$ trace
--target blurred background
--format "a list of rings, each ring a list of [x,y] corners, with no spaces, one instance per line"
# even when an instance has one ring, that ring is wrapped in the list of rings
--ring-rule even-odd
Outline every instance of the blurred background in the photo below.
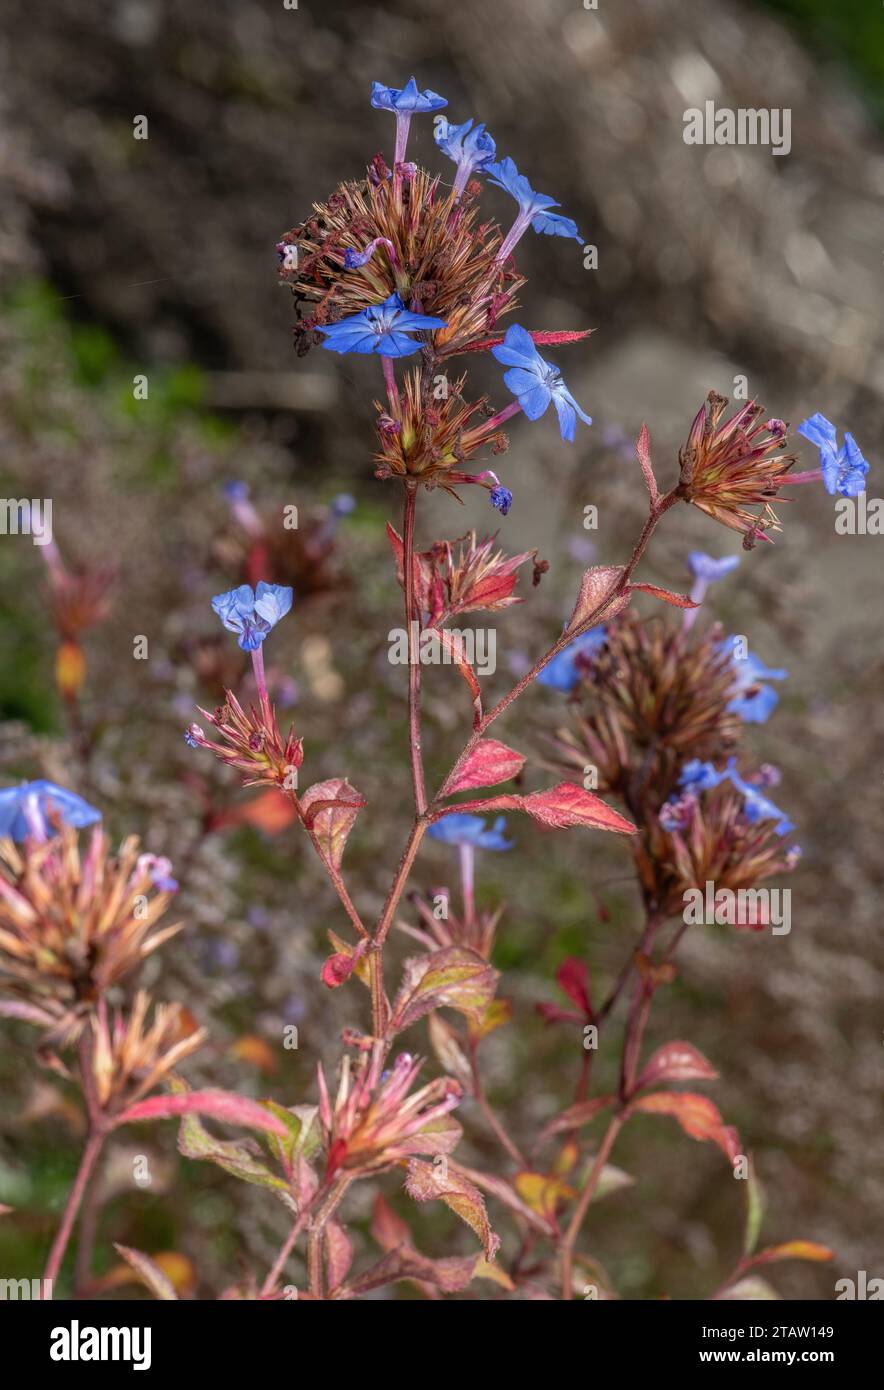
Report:
[[[496,523],[507,551],[536,547],[551,566],[540,587],[498,621],[498,694],[558,631],[585,564],[618,562],[640,526],[645,501],[630,442],[647,420],[660,482],[673,480],[677,450],[709,388],[732,397],[741,378],[771,414],[796,422],[818,409],[857,437],[871,465],[868,496],[882,492],[883,13],[861,0],[619,0],[482,0],[284,6],[281,0],[57,0],[47,17],[22,0],[5,0],[0,25],[0,470],[5,496],[52,497],[55,540],[66,567],[90,571],[102,621],[81,637],[86,675],[63,668],[59,690],[45,551],[21,536],[0,538],[0,773],[4,782],[45,775],[99,804],[114,838],[133,831],[175,863],[185,928],[145,973],[155,994],[182,1000],[213,1035],[187,1075],[291,1104],[312,1100],[316,1058],[334,1062],[341,1027],[365,1024],[365,996],[355,984],[330,996],[317,974],[341,915],[323,877],[275,802],[245,794],[180,731],[232,681],[247,689],[245,662],[209,611],[209,596],[246,577],[251,516],[243,483],[297,598],[268,649],[275,699],[306,739],[308,781],[346,774],[368,800],[344,862],[364,913],[378,910],[409,821],[402,670],[387,661],[387,636],[402,608],[382,531],[400,496],[371,475],[376,363],[291,350],[291,297],[277,283],[275,242],[378,150],[392,157],[393,122],[367,103],[372,79],[444,93],[452,120],[482,119],[534,186],[556,197],[599,253],[592,271],[573,242],[530,236],[520,244],[522,323],[531,328],[595,328],[591,339],[556,353],[570,387],[595,424],[564,445],[552,420],[514,421],[500,475],[517,497],[508,518],[491,517],[484,492],[461,508],[439,492],[421,501],[420,544]],[[805,858],[792,880],[792,934],[689,932],[675,983],[653,1017],[647,1045],[690,1039],[723,1073],[710,1093],[754,1154],[769,1199],[765,1243],[806,1236],[835,1248],[835,1266],[782,1265],[771,1278],[784,1297],[832,1299],[836,1278],[883,1275],[881,800],[884,790],[881,536],[836,534],[834,503],[819,486],[793,490],[775,547],[759,547],[710,598],[715,614],[768,664],[790,669],[775,715],[748,740],[784,773],[776,799],[798,825]],[[553,972],[567,954],[586,958],[603,993],[636,938],[638,905],[623,847],[583,832],[539,838],[511,822],[517,849],[481,860],[480,901],[509,898],[495,959],[516,1014],[488,1043],[491,1097],[526,1137],[571,1096],[581,1037],[542,1025],[534,1004],[554,998]],[[594,1208],[586,1241],[623,1297],[705,1297],[728,1274],[740,1247],[742,1206],[718,1154],[650,1116],[628,1130],[614,1158],[635,1181]],[[112,1274],[109,1238],[152,1252],[174,1249],[199,1271],[182,1282],[200,1297],[215,1296],[244,1258],[261,1270],[277,1248],[286,1218],[269,1194],[176,1155],[172,1125],[120,1139],[105,1166],[99,1271]],[[0,1271],[38,1276],[82,1142],[80,1115],[65,1082],[33,1065],[31,1032],[3,1024],[0,1199],[17,1210],[0,1225]],[[791,150],[684,145],[683,112],[710,99],[720,106],[791,110]],[[680,507],[656,537],[641,577],[682,590],[688,549],[735,553],[737,537]],[[458,748],[470,714],[455,673],[432,670],[426,684],[426,745],[431,782]],[[539,757],[562,716],[562,696],[537,688],[499,729]],[[473,1246],[446,1211],[415,1214],[423,1249],[439,1254]],[[429,843],[412,881],[417,888],[452,882],[455,851]],[[450,177],[427,120],[415,119],[409,156]],[[490,1168],[497,1152],[480,1118],[468,1115],[465,1157]],[[472,382],[505,401],[496,363],[468,361]],[[486,187],[482,207],[509,224],[507,195]],[[149,1154],[151,1186],[133,1187],[132,1155]],[[300,528],[280,539],[283,506],[295,504]],[[284,1025],[298,1026],[299,1050],[282,1049]],[[816,466],[816,451],[799,440],[799,468]],[[369,1205],[356,1189],[351,1209],[364,1227]],[[583,529],[586,505],[598,507],[598,530]],[[135,636],[148,638],[148,659],[133,656]]]

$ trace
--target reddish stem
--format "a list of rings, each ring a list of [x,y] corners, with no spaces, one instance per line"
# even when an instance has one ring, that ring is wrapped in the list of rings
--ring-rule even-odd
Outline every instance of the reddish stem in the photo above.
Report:
[[[92,1130],[88,1137],[74,1183],[70,1191],[61,1222],[52,1245],[43,1276],[44,1283],[50,1280],[50,1288],[56,1281],[88,1183],[102,1148],[105,1136],[103,1130]]]
[[[417,491],[414,483],[407,483],[405,493],[403,533],[406,627],[408,640],[409,676],[409,694],[408,701],[411,765],[416,815],[420,817],[426,812],[427,802],[422,758],[420,705],[421,697],[421,671],[416,639],[416,629],[419,625],[419,616],[415,600],[414,569],[414,535]]]

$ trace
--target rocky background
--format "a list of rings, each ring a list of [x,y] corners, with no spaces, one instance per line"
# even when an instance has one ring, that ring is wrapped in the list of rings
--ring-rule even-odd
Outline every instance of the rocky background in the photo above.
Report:
[[[707,390],[732,395],[741,378],[772,413],[795,422],[818,408],[857,436],[870,462],[869,497],[882,490],[884,138],[863,79],[881,72],[882,18],[845,5],[843,31],[812,2],[768,8],[716,0],[601,0],[594,11],[573,0],[413,0],[373,5],[237,0],[176,6],[169,0],[58,0],[46,17],[22,0],[6,0],[0,25],[0,466],[9,496],[52,496],[57,541],[68,559],[119,566],[114,615],[89,647],[85,717],[96,734],[88,761],[51,690],[53,650],[39,552],[20,537],[0,541],[0,756],[6,779],[47,774],[100,802],[115,833],[134,829],[178,865],[185,930],[152,983],[212,1024],[214,1047],[200,1065],[210,1080],[296,1103],[311,1096],[313,1067],[364,1004],[354,992],[320,996],[317,973],[337,911],[318,873],[286,829],[233,821],[223,834],[204,834],[205,798],[234,811],[243,798],[180,741],[194,701],[213,699],[215,629],[206,599],[225,583],[230,521],[221,485],[243,478],[268,512],[292,501],[317,518],[341,490],[356,497],[323,585],[274,638],[274,658],[317,777],[346,773],[372,803],[347,853],[352,882],[367,911],[379,904],[408,819],[401,674],[386,661],[386,634],[400,610],[380,536],[398,500],[371,477],[372,363],[292,354],[290,298],[276,283],[275,241],[322,197],[392,143],[392,122],[367,104],[371,80],[417,82],[448,95],[452,119],[480,118],[536,186],[558,198],[599,254],[591,272],[574,244],[540,236],[521,243],[523,322],[532,327],[595,328],[587,343],[558,351],[569,385],[596,422],[569,449],[551,422],[516,422],[502,472],[517,501],[499,531],[508,550],[537,546],[552,566],[537,595],[499,624],[501,682],[556,632],[586,561],[616,562],[640,526],[643,496],[629,442],[646,419],[663,480]],[[881,536],[835,534],[833,501],[819,488],[795,489],[777,545],[752,553],[714,599],[718,616],[768,663],[792,672],[772,721],[757,733],[758,753],[783,768],[778,798],[800,827],[805,860],[793,880],[790,936],[688,934],[678,980],[647,1041],[690,1038],[723,1072],[714,1097],[751,1146],[770,1202],[766,1239],[816,1238],[837,1250],[836,1267],[784,1265],[772,1279],[784,1297],[833,1298],[836,1277],[883,1274],[881,800],[884,795]],[[498,956],[517,1017],[493,1044],[492,1094],[526,1134],[566,1096],[580,1046],[544,1030],[533,1014],[564,954],[584,954],[603,983],[614,975],[635,933],[635,905],[618,848],[578,834],[535,843],[521,826],[517,851],[483,864],[482,892],[511,898]],[[740,1241],[740,1201],[717,1156],[647,1119],[627,1135],[617,1159],[636,1183],[597,1208],[590,1244],[624,1297],[703,1297],[727,1274]],[[180,1250],[198,1269],[197,1294],[216,1294],[242,1249],[260,1266],[279,1243],[279,1214],[257,1190],[178,1159],[170,1132],[156,1135],[151,1189],[132,1192],[130,1152],[121,1146],[106,1170],[107,1233],[135,1247]],[[4,1026],[0,1199],[19,1210],[0,1235],[3,1271],[37,1275],[76,1157],[78,1117],[62,1082],[33,1075],[27,1031]],[[792,152],[684,145],[682,113],[710,98],[721,106],[790,108]],[[682,588],[686,550],[733,551],[733,536],[681,508],[655,541],[643,577]],[[426,698],[430,767],[441,771],[469,717],[454,675],[441,672]],[[437,493],[423,504],[423,540],[490,525],[483,498],[462,510]],[[540,754],[562,706],[538,690],[508,722]],[[410,155],[439,169],[429,123],[415,120]],[[427,849],[423,881],[443,882],[452,865],[442,845]],[[280,1050],[283,1023],[299,1024],[300,1051]],[[132,633],[150,635],[150,661],[132,661]],[[496,366],[479,363],[474,378],[500,395]],[[483,204],[505,219],[506,195],[488,188]],[[132,376],[149,376],[149,400],[133,403]],[[495,1151],[479,1125],[475,1153],[490,1163]],[[582,530],[586,504],[599,507],[599,530]],[[437,1251],[460,1238],[439,1218]],[[145,115],[149,139],[133,140],[133,118]]]

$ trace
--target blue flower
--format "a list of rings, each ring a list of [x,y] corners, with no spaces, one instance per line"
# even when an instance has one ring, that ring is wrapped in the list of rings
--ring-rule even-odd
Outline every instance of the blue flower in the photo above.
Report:
[[[604,644],[606,637],[605,625],[598,625],[574,640],[551,660],[537,676],[537,682],[565,693],[572,691],[585,671],[588,659]]]
[[[28,836],[39,839],[45,838],[47,826],[54,818],[75,828],[85,827],[101,819],[101,813],[78,795],[44,779],[23,783],[19,786],[0,790],[0,834],[20,843]]]
[[[248,585],[242,585],[235,589],[215,596],[211,602],[213,609],[227,629],[238,634],[240,648],[254,652],[263,642],[268,633],[291,609],[293,593],[291,587],[269,584],[260,580],[255,591]]]
[[[501,161],[489,165],[486,172],[490,181],[508,193],[518,202],[521,216],[529,220],[537,214],[550,208],[560,206],[555,200],[534,190],[525,176],[520,174],[512,158],[506,157]]]
[[[583,239],[574,221],[559,214],[548,212],[541,212],[534,216],[531,221],[532,228],[537,234],[555,235],[574,239],[582,244]]]
[[[170,860],[164,856],[157,856],[149,853],[140,855],[137,862],[137,867],[147,871],[154,886],[158,891],[174,893],[178,891],[180,885],[172,874],[172,865]]]
[[[443,319],[408,311],[398,294],[394,292],[382,304],[370,306],[362,312],[344,319],[333,325],[316,327],[327,336],[324,348],[341,353],[352,352],[366,354],[375,352],[390,357],[404,357],[419,351],[424,344],[408,335],[443,328],[447,325]]]
[[[436,143],[443,153],[457,165],[457,173],[454,188],[456,195],[460,194],[472,174],[483,169],[495,158],[496,148],[493,138],[487,132],[483,123],[473,127],[473,120],[469,119],[461,125],[453,125],[444,117],[439,119],[435,134]]]
[[[490,499],[492,506],[500,511],[504,516],[508,514],[513,500],[513,495],[511,491],[502,485],[498,485],[493,488],[490,493]]]
[[[727,774],[718,772],[711,762],[692,759],[685,763],[679,779],[679,785],[683,788],[690,788],[698,791],[709,790],[717,787]]]
[[[687,561],[688,567],[693,577],[707,584],[721,579],[738,567],[740,563],[740,556],[727,556],[717,559],[703,552],[693,551],[688,554]]]
[[[396,139],[394,159],[397,181],[400,176],[400,167],[404,163],[411,118],[415,113],[435,111],[448,105],[447,100],[430,90],[419,93],[413,76],[402,89],[389,88],[375,81],[372,85],[371,105],[377,109],[389,110],[396,115]]]
[[[504,381],[509,390],[518,398],[520,406],[529,420],[536,420],[544,414],[551,401],[555,403],[562,438],[571,443],[574,439],[577,414],[586,425],[592,425],[592,419],[584,413],[568,390],[558,369],[541,357],[529,333],[517,324],[507,330],[503,343],[492,348],[493,357],[512,369],[504,374]]]
[[[794,825],[778,807],[755,786],[747,782],[737,773],[733,764],[734,760],[730,760],[726,775],[731,782],[744,796],[743,812],[747,820],[753,824],[763,820],[772,820],[776,822],[775,831],[777,835],[784,836],[794,829]]]
[[[787,679],[788,671],[782,668],[768,668],[750,652],[744,658],[737,658],[733,651],[735,638],[731,637],[720,644],[719,650],[731,652],[733,660],[733,668],[736,679],[736,693],[727,705],[728,710],[738,715],[746,722],[765,723],[778,702],[779,695],[770,685],[764,685],[765,681]]]
[[[491,829],[485,829],[485,818],[465,813],[454,813],[444,817],[429,827],[429,835],[446,843],[460,846],[464,845],[500,851],[512,848],[514,842],[504,839],[505,820],[502,816],[496,819]]]
[[[865,477],[870,468],[851,434],[845,432],[844,443],[839,450],[837,446],[836,428],[825,416],[818,412],[799,425],[797,431],[817,447],[820,453],[820,464],[824,485],[830,495],[839,494],[846,497],[855,497],[865,490]]]
[[[525,176],[521,175],[512,159],[507,157],[501,161],[488,165],[485,171],[489,181],[510,194],[519,205],[519,211],[513,225],[504,240],[496,256],[497,261],[505,261],[529,226],[537,233],[570,237],[583,242],[575,222],[558,214],[549,213],[549,209],[560,206],[555,200],[534,190]]]
[[[376,82],[372,83],[371,104],[373,108],[402,113],[429,112],[448,106],[447,100],[431,90],[425,90],[422,94],[418,91],[415,79],[412,75],[403,89],[395,89]]]
[[[736,769],[736,758],[731,758],[723,771],[718,773],[713,764],[694,759],[684,765],[679,781],[680,786],[696,791],[711,790],[727,779],[744,797],[743,813],[751,824],[767,819],[777,821],[775,828],[777,834],[782,836],[794,829],[794,825],[774,803],[762,793],[759,787],[745,781]]]

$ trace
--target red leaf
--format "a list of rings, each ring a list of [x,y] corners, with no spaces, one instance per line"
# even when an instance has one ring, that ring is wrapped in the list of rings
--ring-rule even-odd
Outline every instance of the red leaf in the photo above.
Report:
[[[357,966],[369,943],[367,938],[363,938],[356,947],[347,952],[338,952],[327,958],[322,967],[321,976],[322,983],[329,988],[339,987],[347,981]]]
[[[639,1111],[653,1113],[669,1114],[675,1117],[686,1134],[695,1139],[715,1143],[731,1161],[740,1153],[740,1141],[736,1129],[725,1125],[717,1108],[707,1097],[696,1093],[684,1092],[660,1092],[639,1098],[630,1105],[630,1112]]]
[[[676,607],[683,609],[691,609],[700,606],[688,597],[673,592],[661,587],[645,583],[630,584],[627,589],[627,593],[640,592],[648,594]]]
[[[630,834],[636,833],[636,827],[598,797],[573,783],[563,782],[546,791],[533,793],[521,799],[523,809],[542,824],[558,828],[581,826]]]
[[[585,962],[577,958],[569,957],[560,966],[556,975],[557,984],[567,996],[584,1013],[589,1017],[592,1013],[589,986],[589,972]]]
[[[636,833],[636,827],[598,797],[572,783],[563,782],[548,790],[524,796],[512,793],[499,795],[491,798],[463,802],[437,813],[432,819],[437,820],[446,814],[470,812],[485,813],[495,810],[522,810],[547,827],[564,828],[579,826],[630,834]]]
[[[220,1090],[204,1090],[180,1094],[158,1096],[141,1101],[129,1107],[114,1119],[114,1127],[133,1122],[169,1118],[189,1113],[205,1114],[227,1122],[288,1137],[289,1131],[283,1123],[257,1102],[234,1093]]]
[[[276,834],[289,827],[297,815],[291,800],[275,788],[268,788],[244,803],[219,817],[225,826],[237,824],[248,824],[269,834]]]
[[[413,568],[416,603],[421,612],[435,612],[435,606],[431,599],[431,591],[435,576],[430,556],[417,552],[413,552]],[[396,560],[398,581],[403,588],[405,587],[404,573],[404,547],[402,539],[392,525],[388,521],[386,531]]]
[[[457,792],[492,785],[509,780],[519,773],[525,762],[524,756],[500,742],[492,739],[482,739],[473,749],[466,761],[455,766],[440,792],[440,796],[449,796]]]
[[[315,833],[322,855],[336,868],[340,868],[346,842],[360,809],[366,804],[365,799],[343,778],[334,778],[313,785],[304,792],[300,799],[301,808],[305,813],[305,825]]]
[[[577,1129],[589,1122],[599,1113],[613,1103],[615,1098],[612,1094],[575,1103],[548,1122],[539,1136],[538,1144],[542,1144],[549,1138],[561,1133]]]
[[[627,606],[629,601],[628,590],[613,597],[613,592],[623,576],[624,566],[593,566],[586,570],[583,576],[577,600],[566,629],[569,633],[585,626],[591,618],[594,625],[614,616]],[[610,602],[606,602],[606,597],[611,594]]]
[[[636,1082],[636,1090],[666,1081],[717,1080],[718,1074],[704,1056],[690,1044],[680,1041],[672,1041],[659,1048],[651,1057]]]
[[[531,331],[530,336],[536,345],[558,345],[577,341],[587,338],[595,329],[578,331],[568,330]],[[459,352],[475,352],[488,350],[503,343],[505,337],[501,335],[482,340],[462,347]]]
[[[347,1232],[339,1222],[330,1219],[325,1228],[325,1240],[329,1290],[333,1291],[342,1284],[351,1266],[353,1257],[353,1245]]]

